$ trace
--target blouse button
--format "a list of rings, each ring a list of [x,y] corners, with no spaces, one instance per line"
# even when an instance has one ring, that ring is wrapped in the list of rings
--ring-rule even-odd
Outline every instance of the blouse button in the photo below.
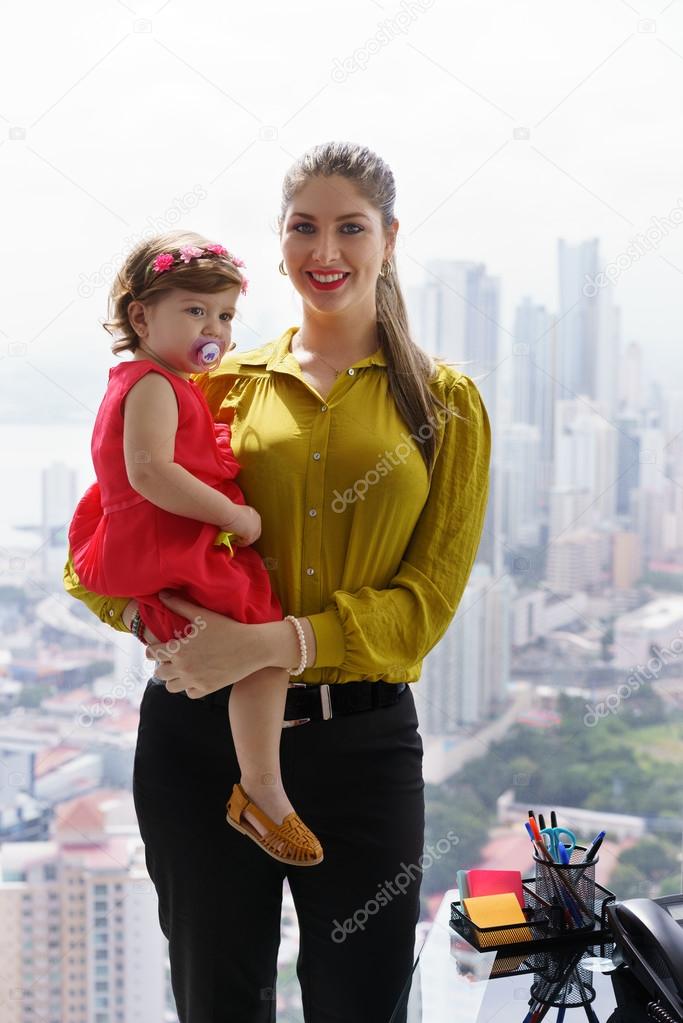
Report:
[[[309,516],[314,517],[318,514],[317,513],[316,509],[310,509],[309,512]]]
[[[315,460],[319,460],[321,457],[321,453],[317,451],[313,453],[313,459]]]
[[[321,411],[325,412],[328,408],[327,404],[323,404],[321,407]]]
[[[315,570],[311,567],[310,567],[306,569],[307,576],[308,575],[310,576],[313,575]]]
[[[108,613],[109,617],[113,617],[114,615],[114,611],[113,609],[109,609]]]
[[[355,371],[353,368],[349,368],[348,371],[347,371],[350,376],[354,375]]]

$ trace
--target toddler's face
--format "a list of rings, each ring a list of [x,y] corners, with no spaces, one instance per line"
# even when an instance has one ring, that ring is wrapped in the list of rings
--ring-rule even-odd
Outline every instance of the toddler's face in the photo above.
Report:
[[[185,373],[205,372],[217,368],[225,352],[235,347],[231,337],[232,323],[239,294],[239,286],[235,285],[218,292],[209,294],[176,289],[163,293],[159,299],[146,307],[146,320],[149,332],[144,344],[176,369]]]

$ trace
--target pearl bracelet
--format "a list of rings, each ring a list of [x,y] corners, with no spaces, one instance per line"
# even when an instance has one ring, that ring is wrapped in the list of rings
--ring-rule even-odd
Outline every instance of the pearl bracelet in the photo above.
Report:
[[[307,655],[307,647],[303,629],[298,619],[291,615],[287,615],[284,620],[292,622],[297,632],[301,653],[301,659],[299,665],[293,669],[287,669],[290,676],[298,675],[302,673],[306,667]]]

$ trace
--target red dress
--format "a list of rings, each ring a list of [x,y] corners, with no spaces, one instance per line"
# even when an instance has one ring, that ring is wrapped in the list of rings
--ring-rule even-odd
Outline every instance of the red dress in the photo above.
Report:
[[[188,634],[188,620],[167,609],[157,596],[159,589],[172,589],[190,601],[245,623],[260,623],[283,619],[281,606],[271,587],[268,572],[259,553],[252,546],[236,546],[214,545],[219,527],[163,510],[136,492],[128,481],[124,457],[122,400],[134,383],[151,370],[163,374],[173,386],[178,405],[178,422],[173,459],[203,482],[220,491],[236,504],[247,504],[235,480],[241,468],[230,446],[231,432],[229,425],[214,423],[207,401],[194,381],[181,378],[149,360],[129,360],[109,369],[109,385],[96,415],[90,450],[97,479],[86,491],[77,506],[68,531],[74,567],[83,586],[99,594],[136,598],[144,624],[162,641]]]

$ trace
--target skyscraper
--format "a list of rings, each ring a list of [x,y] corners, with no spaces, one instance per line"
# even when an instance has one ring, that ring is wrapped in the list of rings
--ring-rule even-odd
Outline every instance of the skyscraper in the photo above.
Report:
[[[482,723],[496,715],[503,706],[509,674],[511,603],[516,587],[510,576],[495,580],[488,565],[475,564],[456,615],[436,648],[425,658],[419,691],[416,698],[421,701],[420,719],[427,734],[446,734],[456,732],[464,726]]]
[[[174,1017],[167,1014],[167,945],[158,925],[157,897],[145,867],[143,846],[135,818],[131,793],[115,790],[102,790],[61,804],[51,841],[6,843],[0,853],[0,917],[3,921],[0,944],[3,969],[0,978],[0,1019],[5,1023],[24,1023],[28,1019],[54,1023],[158,1023]]]
[[[537,428],[540,442],[538,454],[539,463],[538,467],[542,506],[547,507],[547,491],[551,482],[553,450],[553,422],[554,400],[557,386],[556,349],[556,325],[554,319],[544,306],[535,303],[526,295],[516,309],[513,332],[514,336],[512,352],[512,418],[514,423],[523,423]]]
[[[602,402],[607,416],[612,417],[617,409],[617,370],[619,355],[619,315],[612,302],[612,285],[602,278],[598,238],[594,238],[572,245],[562,239],[558,240],[559,298],[558,316],[557,399],[567,399],[581,394]]]
[[[484,264],[465,261],[434,260],[427,264],[427,278],[422,286],[409,289],[407,295],[408,312],[415,340],[422,348],[436,356],[458,363],[458,369],[476,382],[493,427],[499,422],[498,410],[500,345],[500,279],[489,275]],[[498,480],[498,460],[495,428],[493,429],[489,500],[477,559],[492,566],[494,575],[499,576],[502,570],[501,522],[501,487]]]
[[[62,463],[57,461],[42,470],[42,513],[41,517],[42,541],[40,552],[41,558],[41,570],[44,578],[59,581],[67,542],[66,532],[78,500],[77,485],[77,471]]]

